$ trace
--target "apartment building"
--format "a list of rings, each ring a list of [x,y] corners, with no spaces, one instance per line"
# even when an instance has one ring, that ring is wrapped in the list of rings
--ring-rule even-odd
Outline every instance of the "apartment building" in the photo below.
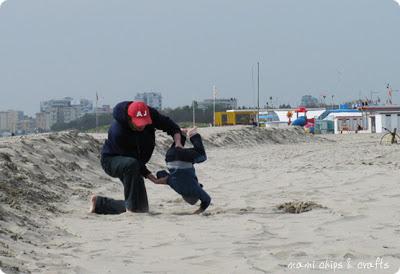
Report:
[[[151,107],[161,110],[162,108],[162,97],[161,93],[151,92],[146,92],[142,93],[137,93],[134,100],[137,101],[142,101],[144,102]]]

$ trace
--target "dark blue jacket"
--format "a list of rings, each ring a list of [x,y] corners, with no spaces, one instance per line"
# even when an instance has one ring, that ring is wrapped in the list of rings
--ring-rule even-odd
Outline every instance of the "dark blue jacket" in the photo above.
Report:
[[[178,161],[189,162],[193,164],[196,163],[200,163],[206,161],[207,159],[206,153],[202,141],[200,134],[196,134],[190,138],[191,143],[193,144],[193,148],[176,148],[174,142],[168,150],[166,154],[165,161],[167,162]],[[181,140],[183,147],[185,144],[186,138],[182,135]]]
[[[155,133],[156,129],[162,130],[172,136],[176,133],[180,133],[180,127],[168,117],[165,116],[159,113],[156,109],[149,107],[150,115],[153,122],[151,125],[147,125],[143,131],[136,131],[132,130],[129,124],[130,118],[126,112],[131,101],[125,101],[116,105],[113,110],[113,114],[114,120],[108,132],[108,138],[103,145],[102,156],[116,156],[114,155],[134,157],[141,162],[141,174],[146,177],[150,172],[146,167],[146,163],[150,160],[155,146]]]

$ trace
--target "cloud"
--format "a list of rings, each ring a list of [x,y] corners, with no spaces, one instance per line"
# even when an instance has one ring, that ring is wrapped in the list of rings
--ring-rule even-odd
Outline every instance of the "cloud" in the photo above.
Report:
[[[400,7],[400,0],[394,0],[394,2],[396,2]]]
[[[4,4],[5,1],[6,3],[6,0],[0,0],[0,6],[1,8],[2,4]],[[399,1],[400,1],[400,0],[399,0]]]

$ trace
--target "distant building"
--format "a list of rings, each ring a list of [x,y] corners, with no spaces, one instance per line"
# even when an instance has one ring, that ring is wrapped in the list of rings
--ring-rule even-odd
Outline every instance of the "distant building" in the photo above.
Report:
[[[72,104],[73,98],[69,97],[66,97],[62,99],[55,99],[44,101],[40,103],[40,113],[47,113],[45,114],[36,114],[36,121],[38,128],[46,130],[50,129],[54,124],[59,123],[68,123],[75,120],[80,118],[87,113],[93,113],[93,102],[87,99],[80,99],[79,104]]]
[[[8,121],[8,112],[6,111],[1,111],[0,114],[0,131],[7,131],[9,130]]]
[[[30,133],[34,132],[36,127],[36,123],[35,119],[31,118],[32,117],[25,116],[23,119],[18,121],[17,128],[17,132],[23,134]]]
[[[16,132],[18,128],[18,123],[22,120],[24,119],[24,113],[21,111],[11,110],[7,110],[9,111],[1,111],[0,114],[0,131]]]
[[[61,122],[65,123],[68,123],[73,121],[83,116],[84,114],[82,111],[80,106],[78,105],[74,106],[62,109],[63,121]]]
[[[142,101],[144,102],[151,107],[161,110],[162,108],[162,98],[161,93],[149,92],[145,92],[143,93],[137,93],[137,94],[134,99],[136,101]]]
[[[94,108],[93,110],[93,102],[91,100],[85,99],[80,99],[80,103],[79,105],[81,109],[81,112],[84,113],[84,114],[93,112]]]
[[[79,104],[72,104],[73,100],[74,99],[70,97],[66,97],[62,99],[54,99],[46,101],[41,102],[40,105],[40,112],[49,112],[52,110],[50,109],[59,108],[68,108],[72,107],[76,109],[81,113],[85,114],[86,113],[92,113],[93,111],[93,103],[91,100],[85,99],[80,99]]]
[[[318,99],[310,95],[305,95],[301,97],[301,102],[300,106],[310,108],[314,108],[319,106],[319,104]]]
[[[18,125],[19,121],[21,121],[24,117],[24,112],[22,111],[9,110],[8,113],[8,126],[10,131],[11,129],[11,132],[16,132],[17,128],[18,130]]]
[[[58,123],[68,123],[81,117],[81,113],[80,110],[74,107],[70,106],[71,107],[52,107],[48,109],[45,113],[49,114],[50,120],[50,127],[55,124]]]
[[[7,112],[5,111],[1,111],[0,114],[0,131],[3,131],[7,129]]]
[[[99,114],[103,114],[112,113],[113,109],[109,106],[111,105],[104,105],[101,107],[96,107],[98,108],[94,111]]]
[[[40,102],[40,112],[51,112],[49,111],[53,108],[60,108],[71,107],[73,99],[74,98],[68,97],[64,97],[66,98],[54,100],[56,99]]]
[[[50,130],[51,126],[51,114],[48,112],[38,112],[40,113],[36,113],[36,128],[43,131],[47,131]]]
[[[215,104],[222,107],[226,109],[237,109],[238,106],[236,98],[228,98],[230,99],[222,98],[218,98],[220,99],[215,99]],[[198,108],[201,109],[206,109],[214,104],[214,99],[205,99],[205,100],[198,102]]]

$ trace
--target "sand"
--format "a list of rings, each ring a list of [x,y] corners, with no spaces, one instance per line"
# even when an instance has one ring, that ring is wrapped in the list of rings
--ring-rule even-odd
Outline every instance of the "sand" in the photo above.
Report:
[[[85,135],[74,132],[5,138],[0,139],[0,268],[6,273],[335,273],[395,273],[400,267],[400,186],[400,146],[379,146],[379,135],[360,134],[309,136],[299,129],[260,129],[248,127],[228,127],[199,129],[205,140],[209,160],[196,167],[199,179],[212,197],[212,206],[202,215],[190,215],[196,208],[187,204],[167,186],[153,185],[150,181],[146,181],[150,205],[150,214],[125,214],[114,216],[88,214],[88,200],[92,192],[122,199],[122,183],[104,174],[99,164],[99,152],[105,135]],[[157,134],[158,145],[148,167],[154,171],[164,168],[163,155],[172,140],[163,134]]]

